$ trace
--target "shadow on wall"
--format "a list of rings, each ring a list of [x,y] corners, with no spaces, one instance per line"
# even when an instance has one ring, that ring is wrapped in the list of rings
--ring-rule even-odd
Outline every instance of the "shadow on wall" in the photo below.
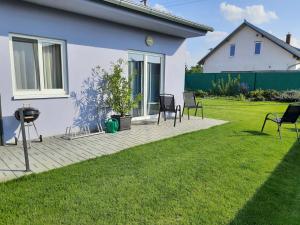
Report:
[[[76,115],[73,122],[73,125],[80,128],[81,127],[88,125],[92,131],[95,129],[98,123],[103,125],[104,122],[107,118],[111,110],[106,106],[105,101],[105,87],[106,83],[100,73],[104,73],[100,67],[95,67],[97,68],[92,69],[92,74],[86,79],[83,82],[80,93],[71,92],[71,97],[74,102],[75,107],[76,111]]]
[[[300,187],[300,150],[299,152],[300,144],[296,142],[277,167],[272,173],[268,179],[257,191],[254,195],[237,214],[235,218],[231,221],[229,225],[256,224],[299,224],[300,218]]]

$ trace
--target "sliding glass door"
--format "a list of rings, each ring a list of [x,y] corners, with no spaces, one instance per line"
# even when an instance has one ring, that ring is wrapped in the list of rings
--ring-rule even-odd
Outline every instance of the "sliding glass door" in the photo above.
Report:
[[[164,55],[140,52],[129,52],[128,72],[132,77],[132,98],[140,94],[142,95],[142,99],[140,103],[138,108],[132,111],[132,115],[135,117],[145,117],[157,114],[159,109],[159,95],[164,92]]]

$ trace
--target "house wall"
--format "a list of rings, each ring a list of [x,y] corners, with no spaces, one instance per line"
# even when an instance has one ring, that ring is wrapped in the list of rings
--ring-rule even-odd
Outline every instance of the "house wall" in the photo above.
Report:
[[[67,44],[67,59],[69,86],[69,93],[79,93],[84,82],[91,74],[91,69],[98,65],[105,69],[109,69],[111,62],[115,61],[120,58],[127,59],[128,55],[128,50],[133,50],[165,54],[165,92],[174,94],[176,98],[176,104],[183,104],[182,93],[184,90],[184,68],[185,48],[184,39],[173,37],[152,32],[116,24],[92,18],[69,13],[62,11],[41,7],[18,1],[8,1],[2,0],[0,3],[0,51],[0,93],[2,97],[2,108],[4,131],[4,139],[7,141],[14,137],[19,125],[18,121],[14,118],[13,114],[15,110],[24,104],[28,104],[39,109],[42,113],[36,123],[40,133],[45,136],[55,135],[64,133],[66,127],[72,125],[78,118],[78,110],[72,97],[62,98],[13,100],[12,76],[9,46],[9,32],[65,40]],[[152,35],[155,41],[154,45],[151,47],[146,46],[145,41],[146,35]]]
[[[217,50],[212,55],[207,58],[204,64],[204,73],[218,73],[222,71],[255,71],[278,70],[286,70],[289,68],[290,70],[297,69],[297,66],[291,66],[299,62],[295,59],[294,59],[292,55],[282,48],[275,44],[269,40],[263,37],[249,27],[244,27],[225,44]],[[254,55],[255,46],[255,41],[262,41],[261,55]],[[230,44],[236,44],[235,54],[234,58],[229,56],[229,52]]]

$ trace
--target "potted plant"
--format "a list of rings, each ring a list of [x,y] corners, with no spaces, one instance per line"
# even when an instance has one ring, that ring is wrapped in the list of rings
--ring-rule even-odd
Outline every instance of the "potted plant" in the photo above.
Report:
[[[119,123],[119,131],[131,129],[131,121],[132,117],[129,114],[132,109],[137,108],[138,103],[141,99],[141,95],[139,95],[134,98],[133,99],[131,85],[132,76],[130,74],[126,77],[123,73],[123,68],[125,63],[121,58],[117,62],[112,64],[112,69],[110,73],[104,73],[104,78],[106,82],[106,103],[116,114],[110,117],[117,119]]]

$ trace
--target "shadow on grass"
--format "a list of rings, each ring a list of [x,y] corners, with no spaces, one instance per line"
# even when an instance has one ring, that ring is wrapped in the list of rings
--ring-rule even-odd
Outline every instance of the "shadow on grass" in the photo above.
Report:
[[[268,224],[287,224],[291,225],[296,224],[300,224],[300,151],[300,144],[296,142],[281,162],[272,173],[266,182],[259,188],[255,194],[237,214],[235,218],[230,223],[230,225],[245,224],[257,224],[261,225]]]
[[[270,134],[264,133],[259,131],[251,130],[245,130],[241,132],[249,134],[256,136],[270,136]]]

